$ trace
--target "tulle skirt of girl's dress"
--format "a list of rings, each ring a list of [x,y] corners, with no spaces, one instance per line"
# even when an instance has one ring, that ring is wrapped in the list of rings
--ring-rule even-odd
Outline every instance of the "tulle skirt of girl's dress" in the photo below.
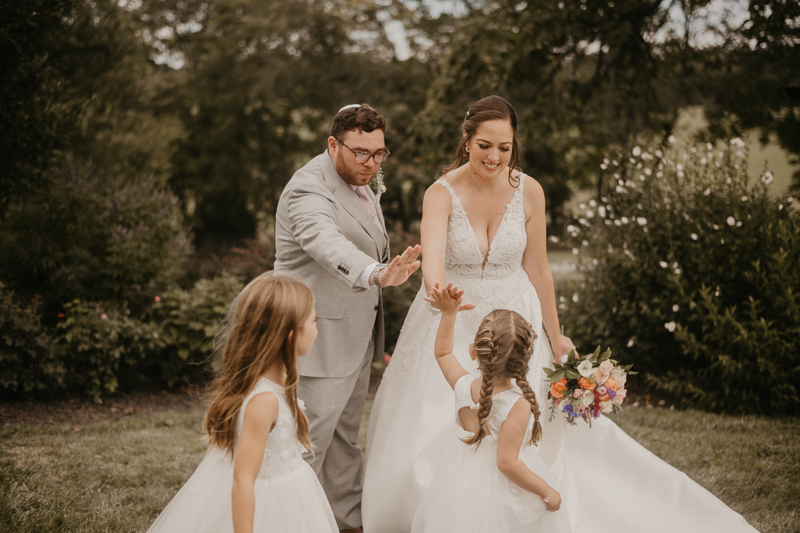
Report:
[[[496,465],[497,442],[486,437],[477,449],[464,443],[459,439],[471,434],[459,429],[458,436],[453,436],[447,446],[440,466],[431,484],[426,491],[415,514],[411,532],[417,533],[572,533],[566,510],[547,512],[544,503],[538,496],[520,488],[499,471]],[[554,475],[541,459],[536,447],[524,446],[519,456],[529,469],[557,490],[558,482]]]
[[[253,532],[258,533],[305,533],[338,532],[338,528],[323,490],[310,466],[301,460],[295,468],[269,478],[258,478],[254,484],[255,507]],[[152,533],[177,533],[181,532],[204,533],[233,533],[232,504],[233,462],[228,454],[212,448],[190,478],[159,516],[147,532]]]

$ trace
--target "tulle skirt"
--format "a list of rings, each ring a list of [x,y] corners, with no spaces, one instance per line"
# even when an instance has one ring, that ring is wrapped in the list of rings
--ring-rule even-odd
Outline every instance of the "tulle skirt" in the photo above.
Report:
[[[297,467],[267,478],[258,478],[254,484],[255,507],[254,518],[254,533],[305,533],[338,532],[335,520],[323,490],[311,467],[302,460]],[[212,448],[190,478],[159,516],[148,531],[152,533],[176,533],[181,532],[204,533],[233,533],[232,508],[233,460],[221,450]]]
[[[496,468],[497,442],[487,436],[477,449],[464,443],[460,439],[470,434],[459,430],[451,439],[444,451],[442,463],[415,514],[411,532],[417,533],[572,533],[566,510],[549,512],[540,498],[516,485]],[[529,469],[558,490],[559,482],[539,456],[537,448],[524,445],[519,457]]]

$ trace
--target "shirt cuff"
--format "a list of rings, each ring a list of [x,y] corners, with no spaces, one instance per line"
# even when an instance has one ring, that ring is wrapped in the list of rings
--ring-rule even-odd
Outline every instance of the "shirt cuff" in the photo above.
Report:
[[[374,270],[380,263],[374,262],[367,266],[361,273],[355,282],[354,287],[366,288],[366,289],[370,288],[369,280],[371,275]]]

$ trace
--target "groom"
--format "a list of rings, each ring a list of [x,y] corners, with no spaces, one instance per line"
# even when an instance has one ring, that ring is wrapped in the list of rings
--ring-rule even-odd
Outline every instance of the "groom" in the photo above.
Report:
[[[381,208],[368,185],[389,155],[384,140],[386,122],[379,113],[366,104],[345,106],[334,117],[326,150],[297,171],[282,192],[276,215],[276,271],[287,271],[308,285],[314,293],[319,335],[310,353],[299,360],[300,377],[298,395],[305,403],[315,455],[306,457],[318,476],[333,510],[339,528],[344,531],[361,531],[361,452],[358,442],[359,427],[368,387],[371,361],[384,353],[384,332],[381,287],[402,284],[419,266],[420,246],[410,247],[388,264],[389,243]]]

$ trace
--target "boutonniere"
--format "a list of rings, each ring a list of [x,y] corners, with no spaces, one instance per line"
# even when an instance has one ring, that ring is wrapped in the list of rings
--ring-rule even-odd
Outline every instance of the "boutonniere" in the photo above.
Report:
[[[375,176],[371,181],[369,185],[375,194],[378,202],[380,202],[381,195],[387,190],[384,181],[383,169],[379,169],[379,170]]]

